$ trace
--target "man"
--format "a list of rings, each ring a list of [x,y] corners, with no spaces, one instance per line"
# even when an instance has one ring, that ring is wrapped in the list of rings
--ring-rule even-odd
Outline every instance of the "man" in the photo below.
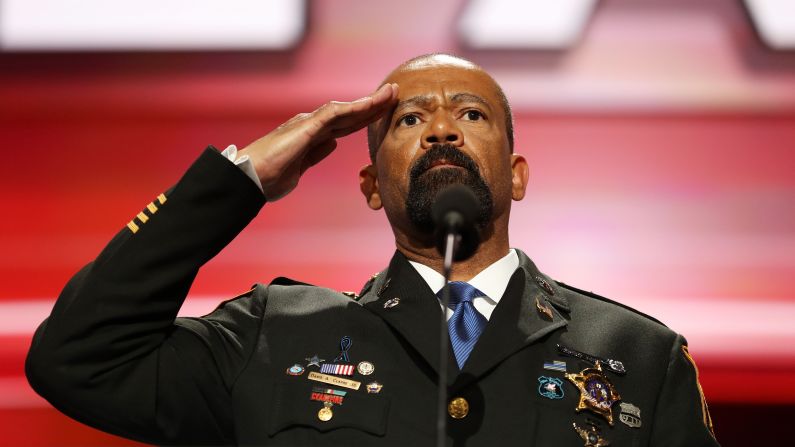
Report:
[[[207,149],[173,188],[152,202],[112,240],[102,253],[67,284],[49,317],[36,332],[25,369],[32,386],[55,406],[75,419],[110,432],[151,443],[273,445],[428,445],[435,440],[440,302],[442,260],[434,245],[429,208],[435,194],[449,184],[465,183],[478,195],[482,245],[471,258],[455,265],[452,274],[452,306],[447,311],[452,348],[449,352],[447,438],[451,445],[471,445],[600,446],[611,445],[689,446],[716,445],[695,369],[683,338],[652,319],[613,302],[550,280],[521,251],[509,248],[508,223],[511,201],[523,198],[528,179],[527,160],[514,152],[510,110],[501,89],[487,73],[469,61],[446,55],[426,55],[400,65],[372,95],[349,103],[331,102],[309,114],[299,115],[241,151]],[[202,318],[174,318],[198,269],[234,238],[268,201],[279,200],[295,188],[302,174],[335,150],[335,139],[367,126],[372,163],[360,171],[360,186],[370,209],[385,209],[398,248],[387,269],[366,283],[359,298],[281,278],[220,305],[216,311]]]

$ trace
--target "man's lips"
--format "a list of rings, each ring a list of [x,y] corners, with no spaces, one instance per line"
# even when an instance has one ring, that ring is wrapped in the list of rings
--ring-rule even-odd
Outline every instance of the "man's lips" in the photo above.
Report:
[[[426,172],[431,170],[435,168],[459,168],[464,169],[463,167],[455,163],[449,161],[445,159],[440,159],[434,161],[430,163],[430,165],[426,171]]]

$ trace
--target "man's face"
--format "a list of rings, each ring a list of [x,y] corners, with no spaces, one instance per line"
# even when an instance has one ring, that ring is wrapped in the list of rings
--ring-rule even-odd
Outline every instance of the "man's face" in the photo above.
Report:
[[[514,162],[510,149],[505,126],[506,118],[498,88],[489,76],[477,68],[460,64],[431,64],[415,68],[403,68],[393,72],[385,82],[393,82],[399,85],[398,103],[395,109],[377,124],[379,145],[374,168],[375,184],[369,191],[363,182],[363,189],[372,208],[377,209],[383,206],[392,226],[407,234],[426,234],[430,231],[427,212],[435,193],[451,183],[465,183],[474,190],[482,203],[487,202],[481,212],[481,227],[485,226],[509,212],[511,198],[516,199],[512,166]]]

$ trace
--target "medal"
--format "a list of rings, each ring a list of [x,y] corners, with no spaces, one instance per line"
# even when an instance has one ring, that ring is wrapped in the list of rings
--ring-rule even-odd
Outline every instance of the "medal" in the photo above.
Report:
[[[613,424],[612,405],[621,399],[615,388],[602,371],[600,363],[597,360],[595,368],[587,368],[576,374],[565,374],[565,377],[575,385],[580,392],[580,398],[576,409],[577,413],[585,408],[605,418],[612,427]]]
[[[333,416],[333,412],[330,408],[334,405],[330,402],[323,402],[324,407],[319,410],[317,415],[319,420],[325,422],[331,420]]]

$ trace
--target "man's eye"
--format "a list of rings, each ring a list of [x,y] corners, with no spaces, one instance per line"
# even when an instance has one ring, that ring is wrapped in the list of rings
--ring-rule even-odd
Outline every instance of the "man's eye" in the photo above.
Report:
[[[467,120],[476,121],[481,119],[484,118],[483,114],[480,112],[476,110],[469,110],[471,111],[467,111],[465,115]]]
[[[398,125],[402,124],[408,126],[412,126],[417,124],[418,120],[417,116],[413,115],[406,115],[399,120]]]

